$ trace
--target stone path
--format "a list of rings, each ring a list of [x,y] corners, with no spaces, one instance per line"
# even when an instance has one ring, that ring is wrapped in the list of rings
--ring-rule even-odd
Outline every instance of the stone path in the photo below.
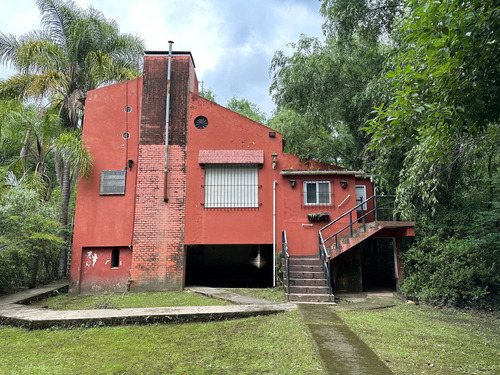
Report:
[[[210,289],[214,297],[225,297],[238,305],[216,306],[203,306],[140,308],[108,309],[57,311],[23,304],[33,300],[42,299],[58,290],[67,288],[68,283],[55,283],[47,286],[24,291],[6,296],[0,298],[0,323],[29,328],[46,328],[55,326],[64,327],[87,326],[98,326],[103,325],[108,326],[128,324],[175,323],[221,320],[271,314],[297,309],[294,304],[276,303],[239,296],[222,290],[212,288],[204,288],[204,295],[210,295]]]

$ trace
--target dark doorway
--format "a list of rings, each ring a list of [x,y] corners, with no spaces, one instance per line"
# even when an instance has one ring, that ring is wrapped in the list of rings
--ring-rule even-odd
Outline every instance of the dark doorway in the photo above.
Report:
[[[377,239],[372,238],[363,242],[361,248],[362,279],[363,291],[367,291],[377,289],[396,289],[396,283],[394,267],[394,256],[393,243],[392,239],[381,238]]]
[[[187,246],[186,267],[186,278],[185,282],[186,286],[192,285],[222,287],[271,287],[273,279],[272,249],[272,245],[266,244],[264,245],[205,245]]]

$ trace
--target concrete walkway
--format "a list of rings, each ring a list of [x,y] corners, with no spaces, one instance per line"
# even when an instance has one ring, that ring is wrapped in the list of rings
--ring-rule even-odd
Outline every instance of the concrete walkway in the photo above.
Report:
[[[42,299],[61,290],[67,289],[68,283],[55,283],[42,287],[36,288],[5,296],[0,298],[0,324],[19,326],[32,329],[45,328],[56,326],[63,327],[88,326],[108,326],[130,324],[174,323],[221,320],[279,313],[296,309],[294,304],[277,303],[240,296],[223,290],[212,288],[192,288],[194,292],[199,292],[214,298],[226,299],[238,305],[214,306],[138,308],[82,310],[58,311],[26,305],[26,303]]]
[[[360,340],[358,336],[347,327],[342,320],[334,311],[338,305],[334,306],[315,304],[300,304],[299,309],[303,318],[304,323],[307,325],[320,357],[324,366],[324,370],[329,374],[350,375],[388,375],[393,373],[364,342]]]

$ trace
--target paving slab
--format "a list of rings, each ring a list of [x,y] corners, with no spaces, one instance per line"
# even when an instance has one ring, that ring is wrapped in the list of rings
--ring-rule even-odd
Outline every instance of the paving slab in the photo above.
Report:
[[[78,310],[58,311],[22,304],[27,302],[41,299],[66,287],[68,283],[55,283],[43,287],[27,290],[0,298],[0,323],[24,327],[32,329],[45,328],[56,326],[64,327],[87,326],[107,326],[129,324],[176,323],[207,321],[231,319],[253,316],[273,314],[292,310],[297,307],[292,304],[280,304],[262,300],[243,298],[236,298],[242,304],[238,305],[218,306],[157,307],[153,308],[137,308],[86,310]],[[235,294],[226,291],[213,289],[212,294],[222,297],[224,293]],[[208,296],[211,292],[206,288],[205,292]],[[231,299],[235,299],[235,296],[226,296]]]
[[[271,302],[267,300],[252,297],[244,296],[222,289],[210,287],[189,287],[188,289],[194,292],[208,297],[222,300],[241,305],[269,305]],[[287,306],[294,309],[294,305],[289,303],[283,303],[282,305]]]

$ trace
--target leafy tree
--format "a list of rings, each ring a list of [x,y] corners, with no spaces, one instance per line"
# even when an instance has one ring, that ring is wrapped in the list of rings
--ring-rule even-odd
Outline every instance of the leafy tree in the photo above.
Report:
[[[201,91],[199,93],[200,96],[204,97],[204,98],[213,102],[216,103],[216,95],[213,91],[212,89],[208,88],[205,89],[204,86]]]
[[[243,98],[239,99],[235,96],[228,100],[226,107],[231,110],[251,119],[264,125],[267,121],[265,114],[258,109],[257,105]]]
[[[31,187],[38,191],[42,200],[49,199],[53,185],[52,183],[53,175],[50,170],[54,166],[51,153],[55,147],[54,141],[59,135],[61,131],[60,121],[56,113],[42,109],[38,109],[33,105],[28,105],[7,101],[0,101],[0,143],[2,150],[0,157],[6,164],[7,170],[15,171],[19,175],[30,175],[29,180]]]
[[[33,31],[19,37],[0,33],[0,62],[12,65],[20,72],[0,84],[0,95],[4,97],[42,97],[50,99],[52,104],[58,108],[61,121],[65,128],[76,129],[81,122],[81,115],[84,108],[87,91],[108,83],[136,77],[136,54],[144,50],[144,44],[140,38],[127,34],[121,34],[115,21],[106,19],[102,13],[93,8],[82,10],[71,1],[53,0],[35,0],[42,15],[42,30]],[[62,196],[60,223],[66,227],[68,220],[68,209],[72,184],[71,177],[75,178],[79,174],[71,171],[71,161],[67,159],[68,154],[62,154],[60,180]],[[66,262],[63,258],[65,250],[61,250],[60,276],[65,273]]]
[[[404,42],[413,47],[396,59],[397,63],[395,70],[388,77],[394,81],[394,99],[390,106],[378,106],[378,113],[366,129],[372,137],[371,146],[379,151],[385,148],[401,148],[405,156],[399,182],[399,200],[409,209],[418,200],[421,207],[431,208],[439,199],[439,192],[444,186],[457,161],[463,157],[465,148],[478,137],[489,137],[489,130],[498,126],[500,110],[497,104],[500,100],[500,50],[499,46],[500,34],[500,7],[492,1],[438,1],[421,3],[417,1],[408,1],[411,11],[402,28],[407,36]]]
[[[324,31],[327,38],[325,42],[302,35],[298,42],[289,44],[295,51],[289,56],[281,51],[276,52],[271,63],[272,83],[270,89],[278,111],[291,110],[303,116],[309,124],[309,137],[322,139],[326,136],[334,140],[329,155],[322,153],[325,161],[337,160],[345,166],[357,169],[362,167],[365,158],[364,149],[369,139],[361,129],[364,124],[371,116],[372,108],[386,100],[387,87],[379,83],[379,79],[386,70],[385,62],[391,55],[393,49],[389,42],[389,31],[396,16],[400,11],[399,1],[364,1],[324,0],[320,11],[325,18]],[[298,149],[301,157],[308,157],[309,152],[298,145],[293,147]]]

